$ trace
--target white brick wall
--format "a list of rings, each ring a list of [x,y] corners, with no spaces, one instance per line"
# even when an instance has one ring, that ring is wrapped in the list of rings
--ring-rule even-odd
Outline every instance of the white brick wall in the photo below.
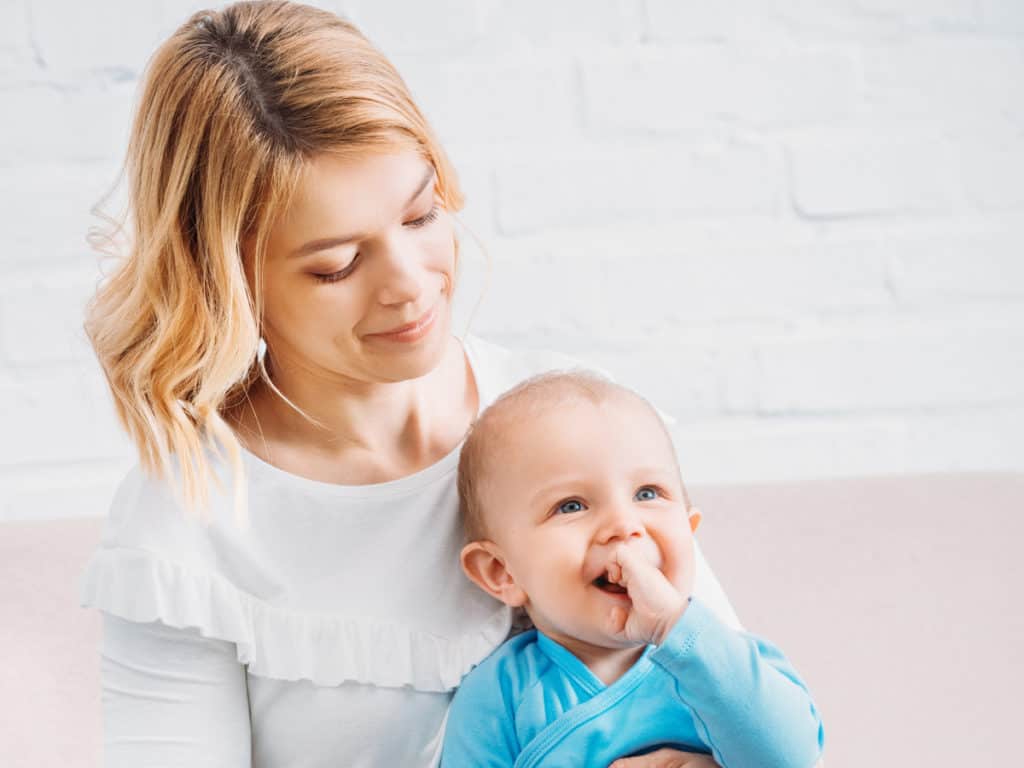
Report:
[[[353,0],[321,4],[350,15],[393,59],[448,146],[469,196],[463,221],[484,239],[489,251],[490,284],[471,327],[509,345],[553,346],[602,365],[680,418],[679,440],[687,475],[693,482],[746,482],[863,474],[1024,468],[1024,3],[1014,0],[481,0]],[[81,309],[100,274],[84,240],[92,206],[116,179],[140,74],[153,47],[201,3],[188,1],[75,3],[68,0],[9,0],[0,7],[0,217],[0,519],[101,514],[131,455],[81,331]],[[486,260],[469,240],[459,316],[464,319],[485,281]]]

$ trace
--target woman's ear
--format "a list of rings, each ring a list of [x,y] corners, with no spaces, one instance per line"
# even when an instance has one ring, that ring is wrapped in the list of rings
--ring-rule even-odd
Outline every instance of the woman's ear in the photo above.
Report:
[[[463,547],[460,556],[462,567],[468,578],[491,596],[512,607],[524,606],[528,596],[516,583],[506,566],[504,558],[498,546],[490,541],[473,541]]]
[[[702,520],[702,513],[695,507],[690,507],[688,513],[691,532],[695,533]]]

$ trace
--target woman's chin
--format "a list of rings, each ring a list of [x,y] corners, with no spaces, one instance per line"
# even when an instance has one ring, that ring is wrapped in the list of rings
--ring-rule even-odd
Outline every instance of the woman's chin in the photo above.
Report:
[[[449,320],[447,312],[439,312],[438,317],[432,322],[428,332],[416,339],[393,339],[385,337],[374,337],[364,340],[364,348],[373,360],[382,380],[394,382],[418,378],[428,374],[439,366],[444,357],[449,341]]]

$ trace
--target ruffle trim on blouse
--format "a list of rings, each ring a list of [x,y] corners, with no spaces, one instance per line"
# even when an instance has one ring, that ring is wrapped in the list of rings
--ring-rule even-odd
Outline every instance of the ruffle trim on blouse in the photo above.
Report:
[[[238,659],[255,675],[289,681],[307,680],[318,686],[335,686],[348,681],[387,687],[410,687],[422,691],[447,692],[457,687],[463,676],[506,638],[511,624],[510,612],[502,607],[477,629],[454,638],[359,618],[297,612],[274,606],[243,592],[222,576],[191,571],[176,563],[156,558],[144,551],[120,548],[98,550],[89,562],[81,581],[81,603],[134,622],[157,621],[176,628],[197,628],[202,636],[235,643]]]

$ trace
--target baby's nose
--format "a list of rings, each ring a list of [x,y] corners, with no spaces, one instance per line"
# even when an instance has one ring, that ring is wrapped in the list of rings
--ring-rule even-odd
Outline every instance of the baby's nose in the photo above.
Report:
[[[609,512],[608,516],[600,530],[598,538],[601,543],[607,543],[618,540],[624,541],[636,538],[643,538],[645,530],[638,516],[628,508],[624,510],[616,510]]]

